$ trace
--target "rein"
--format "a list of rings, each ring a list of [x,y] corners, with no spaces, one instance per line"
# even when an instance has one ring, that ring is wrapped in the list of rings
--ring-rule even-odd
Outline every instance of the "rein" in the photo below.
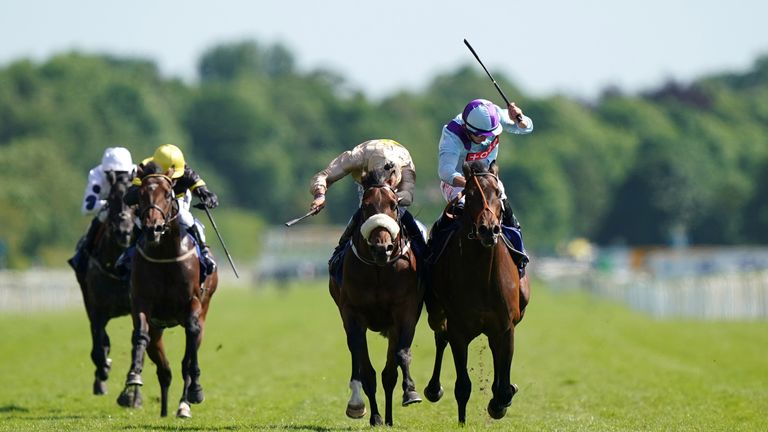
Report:
[[[173,263],[180,262],[187,259],[191,256],[196,253],[196,249],[192,248],[182,255],[171,258],[160,259],[156,258],[149,257],[143,249],[142,247],[136,247],[142,257],[148,261],[154,263]]]

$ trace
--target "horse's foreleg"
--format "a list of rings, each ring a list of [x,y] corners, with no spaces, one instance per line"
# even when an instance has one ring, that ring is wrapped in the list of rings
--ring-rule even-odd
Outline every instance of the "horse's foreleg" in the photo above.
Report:
[[[440,376],[444,352],[448,342],[443,331],[435,331],[434,335],[436,351],[432,377],[424,391],[426,398],[431,402],[436,402],[440,400],[444,393],[440,381]]]
[[[366,413],[365,403],[360,393],[363,388],[363,383],[361,375],[361,354],[362,348],[365,344],[364,330],[351,318],[345,318],[342,310],[342,318],[344,321],[344,327],[347,338],[347,344],[351,357],[351,365],[350,388],[352,393],[346,409],[346,415],[351,418],[357,419],[363,417]]]
[[[450,341],[451,350],[453,355],[456,374],[456,380],[454,392],[458,407],[458,419],[459,423],[464,424],[466,420],[466,406],[471,393],[471,381],[467,370],[468,352],[468,342],[463,340],[456,340],[452,337]]]
[[[143,384],[141,373],[143,369],[144,355],[150,339],[148,321],[145,312],[133,313],[133,319],[134,329],[132,337],[132,360],[131,367],[127,375],[125,387],[119,396],[117,401],[119,405],[126,407],[139,408],[142,403],[140,388]]]
[[[517,387],[510,383],[511,365],[514,348],[514,327],[512,327],[501,334],[489,338],[489,344],[493,355],[494,371],[494,379],[492,387],[493,396],[488,405],[487,410],[490,416],[495,419],[500,419],[504,417],[507,409],[511,404],[512,398],[517,391]]]
[[[198,356],[198,349],[201,343],[203,328],[203,321],[200,316],[201,312],[201,304],[198,298],[193,298],[191,302],[191,307],[189,316],[185,324],[185,353],[182,363],[182,371],[184,382],[179,411],[184,410],[182,404],[187,404],[191,403],[195,404],[203,402],[204,398],[203,389],[199,382],[201,372],[200,370]]]
[[[405,325],[397,341],[397,347],[394,356],[396,362],[403,374],[403,379],[402,384],[403,394],[402,405],[407,406],[414,403],[420,403],[422,400],[416,389],[415,383],[410,372],[410,365],[412,358],[411,351],[411,347],[415,333],[416,321]]]
[[[367,396],[371,407],[370,425],[374,426],[382,425],[382,421],[376,399],[377,381],[376,372],[371,361],[367,345],[366,330],[362,328],[362,340],[360,362],[361,373],[363,389]]]
[[[95,372],[95,379],[93,385],[93,394],[98,395],[102,395],[107,393],[107,389],[105,381],[107,380],[111,362],[107,357],[109,350],[109,339],[106,333],[106,319],[100,316],[92,316],[90,319],[90,328],[92,339],[92,349],[90,354],[92,361],[96,367]]]
[[[400,362],[398,359],[400,345],[398,332],[394,328],[389,335],[388,340],[388,346],[387,350],[386,363],[382,371],[381,375],[385,398],[385,424],[389,426],[393,425],[393,412],[392,394],[397,382],[398,373],[397,372],[397,367]]]
[[[158,327],[150,327],[150,341],[147,350],[147,354],[156,366],[156,372],[161,392],[161,417],[167,416],[167,411],[168,391],[172,378],[172,374],[168,360],[164,350],[164,344],[162,339],[163,333],[163,329]]]

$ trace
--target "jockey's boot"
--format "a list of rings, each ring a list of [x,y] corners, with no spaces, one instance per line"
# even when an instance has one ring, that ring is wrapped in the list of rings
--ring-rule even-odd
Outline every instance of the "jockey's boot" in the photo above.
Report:
[[[96,234],[102,223],[101,223],[96,216],[92,221],[85,236],[78,242],[74,256],[67,260],[68,264],[74,269],[76,273],[85,273],[87,262],[87,257],[91,255],[94,246]]]
[[[200,248],[201,253],[201,257],[205,267],[204,272],[205,276],[212,274],[216,269],[216,263],[210,254],[210,250],[207,244],[203,240],[202,234],[199,227],[197,223],[194,223],[188,230],[198,244]]]
[[[404,207],[399,207],[400,215],[400,219],[407,232],[409,238],[411,242],[411,246],[416,256],[419,265],[422,263],[427,253],[427,245],[423,235],[415,219],[409,211]]]
[[[525,250],[523,243],[522,231],[521,226],[514,214],[508,199],[503,199],[502,229],[505,236],[510,240],[517,251],[512,251],[512,257],[519,270],[519,275],[522,280],[525,274],[525,268],[529,262],[529,258]]]
[[[355,230],[359,229],[361,214],[362,216],[362,211],[359,207],[350,219],[346,227],[339,240],[338,244],[335,249],[333,255],[335,255],[341,251],[351,239],[354,234]]]

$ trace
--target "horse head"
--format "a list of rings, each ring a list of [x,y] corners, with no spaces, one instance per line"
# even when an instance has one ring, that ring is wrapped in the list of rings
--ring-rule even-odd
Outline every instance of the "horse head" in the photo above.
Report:
[[[470,228],[469,238],[478,239],[484,247],[492,247],[497,243],[501,232],[502,196],[498,174],[498,167],[494,160],[488,168],[481,160],[470,163],[464,163],[463,172],[466,182],[464,190],[465,195],[464,218],[468,220]]]
[[[385,265],[392,257],[400,238],[400,228],[398,206],[398,197],[394,189],[396,178],[396,174],[392,164],[387,164],[381,169],[363,174],[361,181],[364,191],[361,202],[361,218],[363,222],[360,229],[361,234],[370,249],[374,262],[380,266]]]
[[[131,184],[132,174],[128,172],[122,172],[108,171],[107,178],[111,186],[110,192],[107,198],[107,206],[108,211],[107,218],[110,230],[116,242],[119,246],[124,248],[128,247],[132,239],[134,223],[133,214],[133,209],[123,202],[123,198],[127,190]]]
[[[173,206],[175,202],[173,188],[173,181],[170,176],[170,172],[161,173],[152,162],[145,169],[145,173],[139,191],[139,211],[145,237],[150,244],[157,245],[163,234],[169,230],[171,221],[178,215],[178,209]]]

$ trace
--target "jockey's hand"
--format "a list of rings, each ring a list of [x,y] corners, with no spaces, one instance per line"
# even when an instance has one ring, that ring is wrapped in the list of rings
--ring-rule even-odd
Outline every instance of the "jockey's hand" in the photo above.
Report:
[[[310,209],[311,211],[315,211],[316,213],[323,209],[325,206],[325,195],[323,194],[317,194],[311,204]]]
[[[201,200],[207,208],[212,209],[218,207],[218,199],[215,193],[211,192],[205,186],[201,186],[196,188],[194,192]]]
[[[522,119],[523,111],[513,102],[507,106],[509,117],[516,123],[518,127],[527,129],[528,125],[524,118],[520,122],[517,117],[520,116]]]

